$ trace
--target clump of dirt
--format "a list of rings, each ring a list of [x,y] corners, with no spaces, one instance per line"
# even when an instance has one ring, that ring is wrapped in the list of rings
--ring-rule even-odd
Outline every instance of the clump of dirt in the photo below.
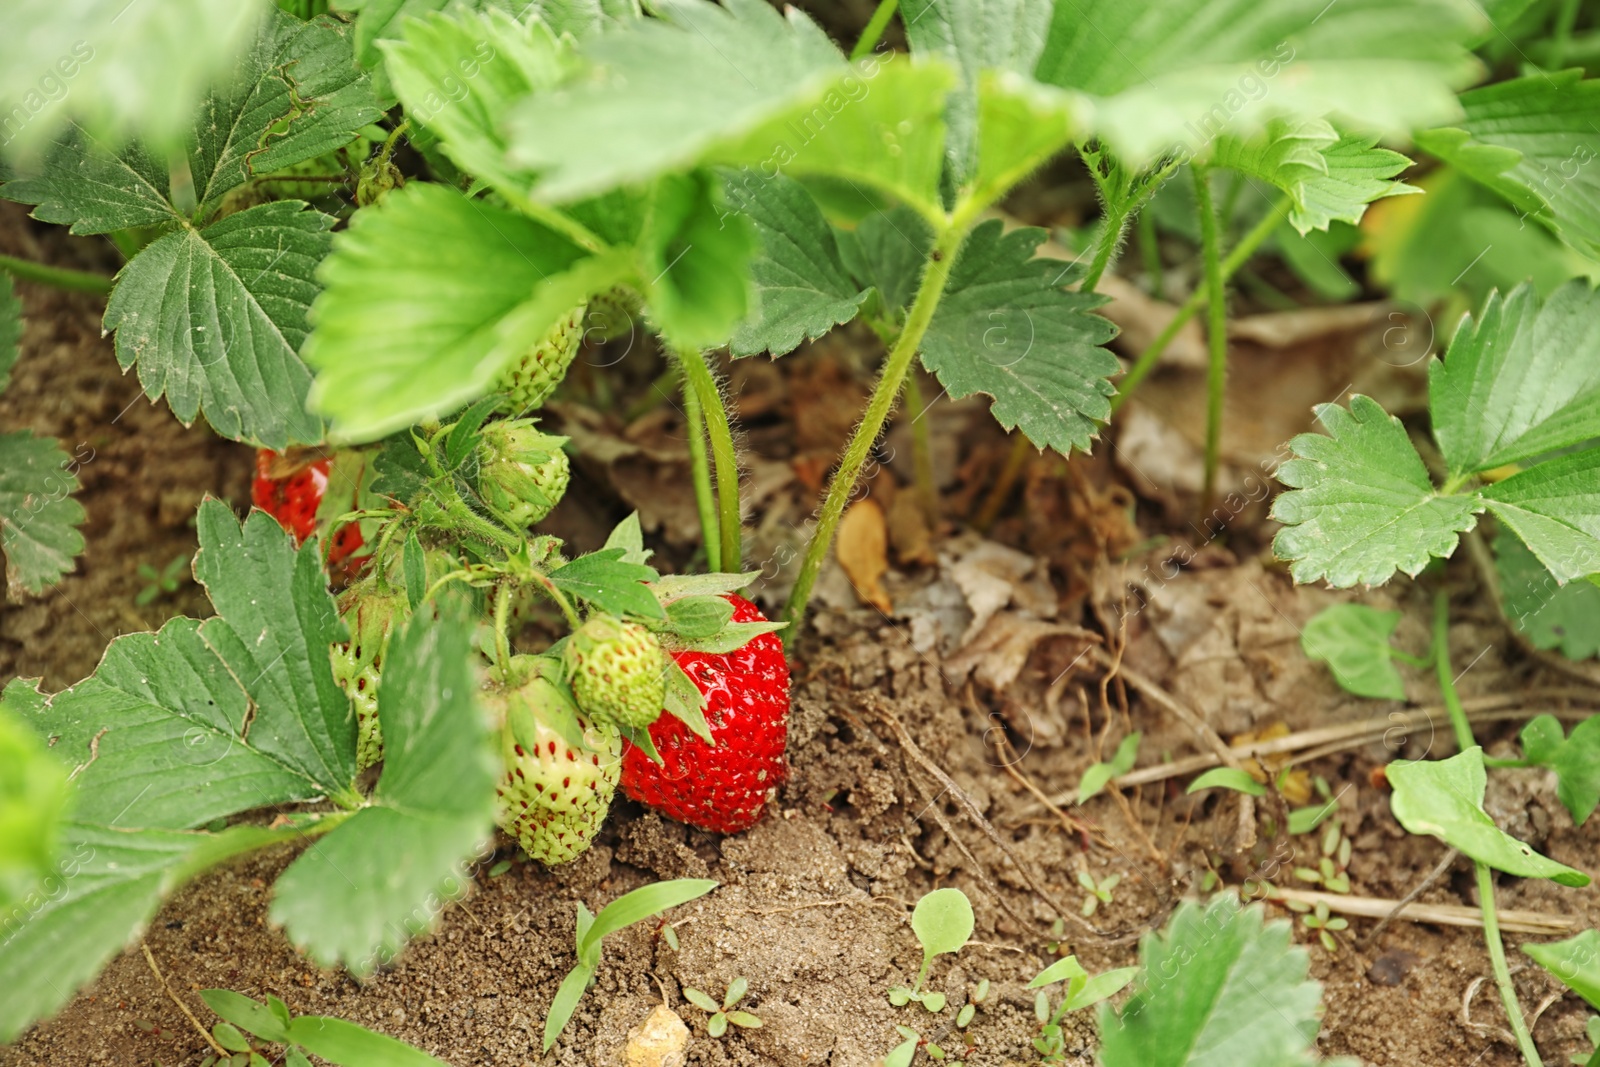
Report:
[[[296,854],[287,845],[207,874],[168,903],[143,937],[179,997],[209,1024],[196,990],[213,987],[282,997],[295,1012],[344,1016],[464,1065],[619,1064],[627,1032],[665,999],[694,1029],[687,1062],[706,1067],[867,1067],[899,1041],[894,1025],[906,1024],[976,1066],[1035,1062],[1032,976],[1067,950],[1095,972],[1136,962],[1138,942],[1211,872],[1235,888],[1277,855],[1286,867],[1316,864],[1317,835],[1280,839],[1263,802],[1258,843],[1235,854],[1239,799],[1215,793],[1186,797],[1177,777],[1071,805],[1080,775],[1128,730],[1144,731],[1141,767],[1204,751],[1194,734],[1128,678],[1135,672],[1183,701],[1220,734],[1381,719],[1404,705],[1353,702],[1295,648],[1299,625],[1330,600],[1244,552],[1249,539],[1199,544],[1184,566],[1104,563],[1095,546],[1143,541],[1115,524],[1053,542],[1071,561],[1046,558],[1045,529],[1018,521],[1010,547],[963,533],[886,576],[893,614],[862,606],[837,570],[818,586],[822,607],[798,648],[789,754],[794,774],[766,820],[735,838],[700,833],[620,802],[591,852],[555,871],[519,859],[508,840],[476,868],[468,895],[388,968],[365,980],[316,969],[266,923],[271,882]],[[207,491],[243,505],[250,455],[137,400],[135,382],[118,376],[92,300],[24,288],[31,319],[18,381],[0,403],[0,420],[97,448],[85,471],[89,550],[78,575],[0,620],[0,673],[44,674],[52,689],[85,675],[115,632],[154,627],[169,613],[209,611],[196,587],[137,612],[135,564],[193,549],[192,508]],[[1327,1004],[1320,1049],[1371,1063],[1514,1067],[1479,931],[1397,920],[1370,946],[1361,942],[1371,922],[1356,919],[1331,953],[1298,925]],[[7,1067],[109,1063],[199,1064],[207,1049],[136,950],[125,953],[61,1012],[0,1054]],[[1396,899],[1420,882],[1444,853],[1439,842],[1403,833],[1369,774],[1398,751],[1379,743],[1321,755],[1304,768],[1328,782],[1351,853],[1352,893]],[[596,982],[549,1056],[539,1053],[545,1011],[573,959],[574,903],[596,908],[643,883],[672,877],[713,877],[721,888],[658,921],[628,928],[607,940]],[[887,989],[913,980],[922,957],[907,920],[917,898],[943,885],[966,891],[978,916],[974,943],[935,964],[930,981],[951,1000],[942,1014],[889,1005]],[[1600,870],[1596,832],[1575,829],[1544,774],[1497,776],[1488,802],[1498,818],[1563,863]],[[1521,693],[1532,707],[1554,683],[1520,660],[1490,608],[1458,595],[1458,647],[1484,650],[1461,681],[1466,694]],[[1600,923],[1600,893],[1504,878],[1499,904]],[[766,1025],[712,1039],[684,987],[718,993],[739,976],[751,984],[745,1003]],[[1552,1062],[1577,1049],[1584,1011],[1570,998],[1553,1002],[1534,1029]],[[0,247],[34,256],[82,256],[53,232],[42,248],[15,209],[6,209]],[[780,477],[791,455],[755,455],[751,465],[778,508],[806,498]],[[1424,647],[1422,591],[1399,582],[1383,595],[1408,614],[1400,642]],[[1421,894],[1426,903],[1472,904],[1471,872],[1460,864]],[[1084,920],[1078,874],[1124,876],[1111,901]],[[1094,1021],[1085,1012],[1068,1020],[1068,1064],[1093,1063]],[[1026,493],[1082,517],[1065,482],[1031,471]],[[1521,967],[1516,982],[1530,1009],[1559,989],[1541,970]],[[1389,738],[1412,758],[1449,744],[1443,729]],[[994,988],[963,1035],[952,1021],[982,978]],[[940,767],[996,832],[991,839],[928,764]],[[1121,675],[1090,652],[1121,641]],[[1483,727],[1486,742],[1510,736],[1514,723]],[[1471,574],[1458,567],[1443,578],[1466,589]],[[973,452],[1004,456],[992,438]],[[1412,700],[1431,701],[1421,674]],[[1478,984],[1464,1024],[1461,998]]]

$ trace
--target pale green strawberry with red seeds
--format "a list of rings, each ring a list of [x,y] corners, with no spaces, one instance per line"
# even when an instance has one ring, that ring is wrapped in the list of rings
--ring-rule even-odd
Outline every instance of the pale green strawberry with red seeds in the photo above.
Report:
[[[593,718],[633,729],[645,729],[661,715],[666,698],[666,673],[671,664],[654,634],[642,625],[608,615],[596,615],[571,636],[565,648],[565,660],[571,687],[580,708]]]
[[[524,529],[544,519],[562,498],[570,481],[570,463],[563,449],[569,438],[541,433],[531,419],[514,419],[490,423],[483,428],[478,481],[479,493],[489,508],[514,528]]]
[[[579,304],[568,312],[542,339],[503,371],[495,387],[496,391],[506,393],[509,399],[500,406],[504,413],[519,415],[541,407],[565,376],[584,334],[584,316],[587,304]]]
[[[380,761],[383,755],[383,741],[378,712],[378,693],[381,682],[384,656],[392,632],[410,614],[406,595],[394,590],[379,592],[368,582],[352,588],[341,599],[341,614],[350,634],[350,641],[332,646],[331,659],[334,678],[350,699],[355,710],[358,730],[357,759],[359,768],[364,769]]]
[[[587,720],[572,707],[558,680],[537,670],[518,685],[489,690],[484,703],[500,721],[500,741],[506,771],[497,788],[499,826],[514,837],[529,856],[549,866],[573,861],[591,845],[608,812],[620,776],[621,736],[615,727]],[[514,665],[538,658],[517,656]],[[549,673],[558,673],[552,662]]]

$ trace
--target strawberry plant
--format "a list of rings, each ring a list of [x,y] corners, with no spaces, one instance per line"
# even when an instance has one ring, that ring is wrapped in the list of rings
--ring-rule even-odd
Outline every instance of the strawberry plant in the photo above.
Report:
[[[1559,67],[1573,20],[1542,49],[1553,68],[1481,87],[1489,25],[1466,0],[886,1],[847,55],[808,14],[754,0],[359,3],[176,0],[122,8],[114,33],[79,41],[77,11],[30,2],[0,47],[6,164],[0,194],[79,235],[105,235],[125,261],[114,278],[0,259],[18,277],[103,292],[117,365],[176,416],[258,449],[249,517],[212,498],[199,507],[193,570],[216,614],[113,640],[93,675],[55,694],[16,679],[0,703],[6,806],[0,809],[0,987],[0,1041],[59,1007],[187,881],[214,864],[286,840],[306,846],[276,882],[270,916],[315,963],[372,973],[457,897],[496,825],[545,865],[577,859],[599,835],[617,792],[701,830],[735,834],[756,824],[786,781],[791,646],[842,520],[897,406],[911,414],[919,495],[935,497],[920,367],[952,401],[981,395],[1016,451],[1086,452],[1192,316],[1208,312],[1203,502],[1215,495],[1227,369],[1227,285],[1269,244],[1317,292],[1348,294],[1356,283],[1335,263],[1371,205],[1403,198],[1537,225],[1511,242],[1540,267],[1486,295],[1429,370],[1429,437],[1418,438],[1364,395],[1318,409],[1325,431],[1291,441],[1274,545],[1296,579],[1348,586],[1416,575],[1492,515],[1503,605],[1532,646],[1594,656],[1594,577],[1600,573],[1600,303],[1577,274],[1600,250],[1594,179],[1596,84]],[[1246,1064],[1310,1063],[1318,994],[1285,928],[1224,897],[1179,908],[1167,933],[1145,939],[1141,983],[1123,1009],[1100,1008],[1104,1064],[1186,1063],[1203,1046]],[[587,553],[541,529],[581,474],[546,411],[584,347],[636,329],[680,381],[692,484],[660,488],[694,498],[707,574],[662,574],[634,515]],[[782,357],[855,322],[882,352],[877,381],[839,454],[770,621],[750,599],[737,430],[718,358]],[[1496,974],[1524,1054],[1539,1062],[1515,1004],[1495,924],[1490,868],[1570,882],[1581,875],[1505,837],[1480,809],[1485,761],[1453,696],[1442,598],[1431,653],[1461,746],[1454,759],[1393,766],[1396,819],[1474,857]],[[38,593],[82,550],[71,460],[48,440],[0,435],[0,534],[9,586]],[[1185,196],[1201,281],[1123,374],[1099,290],[1133,226],[1148,234],[1173,196]],[[1100,210],[1074,264],[1038,254],[1050,234],[992,217],[1022,183],[1066,162],[1089,176]],[[1393,617],[1354,607],[1308,627],[1304,647],[1355,692],[1400,696]],[[641,888],[577,919],[576,962],[545,1018],[548,1052],[597,972],[603,936],[713,887],[685,880]],[[1576,821],[1596,807],[1595,734],[1536,718],[1523,734],[1524,763],[1553,769]],[[941,1012],[945,995],[922,990],[933,959],[967,944],[975,924],[966,896],[945,888],[921,898],[911,922],[925,953],[915,984],[888,997]],[[1481,279],[1439,285],[1417,265],[1440,218],[1421,212],[1374,256],[1374,276],[1458,303]],[[1115,994],[1124,972],[1089,978],[1069,955],[1034,983],[1068,982],[1058,1008],[1042,1000],[1039,1053],[1063,1059],[1062,1014]],[[229,1027],[330,1058],[279,1007],[218,996]],[[1248,1032],[1224,1028],[1250,980],[1277,984],[1284,1009]],[[1133,730],[1080,780],[1080,804],[1132,769],[1142,734]],[[16,359],[17,300],[0,288],[0,387]],[[1399,180],[1413,160],[1380,144],[1408,139],[1435,167],[1414,186]],[[1194,782],[1264,796],[1268,787],[1227,767]],[[890,1061],[945,1053],[909,1032]],[[878,47],[898,8],[909,56]],[[1317,877],[1334,886],[1349,858],[1333,847]],[[1084,876],[1086,916],[1115,888]],[[989,493],[1001,503],[1021,464],[1013,461]],[[715,1016],[741,1024],[731,988]]]

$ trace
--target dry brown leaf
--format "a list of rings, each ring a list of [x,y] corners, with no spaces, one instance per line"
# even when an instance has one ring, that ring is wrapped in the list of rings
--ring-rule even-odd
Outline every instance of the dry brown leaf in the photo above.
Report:
[[[906,491],[895,495],[887,510],[889,539],[897,559],[903,566],[931,565],[937,561],[926,517],[914,491]]]
[[[888,530],[883,509],[873,497],[866,497],[849,507],[845,512],[839,525],[835,550],[837,560],[851,581],[860,600],[886,613],[892,612],[892,606],[881,580],[887,569]]]

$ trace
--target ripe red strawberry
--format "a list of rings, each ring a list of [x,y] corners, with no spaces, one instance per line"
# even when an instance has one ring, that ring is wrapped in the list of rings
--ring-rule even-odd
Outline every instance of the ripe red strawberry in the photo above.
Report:
[[[259,449],[256,455],[256,472],[252,484],[252,503],[270,514],[300,543],[315,531],[317,512],[327,488],[331,459],[325,456],[313,459],[309,450],[292,450],[281,454],[268,449]],[[354,555],[363,547],[364,541],[358,526],[351,522],[334,531],[328,562],[330,572],[349,580],[357,575],[369,557]]]
[[[705,717],[716,746],[708,746],[674,715],[662,714],[650,728],[650,735],[664,762],[660,766],[631,744],[625,744],[621,783],[627,795],[672,818],[717,833],[739,832],[753,825],[788,774],[784,756],[789,712],[789,674],[779,636],[769,633],[758,636],[730,654],[673,651],[673,658],[706,698]],[[725,597],[734,607],[733,622],[766,621],[757,606],[734,594]]]

